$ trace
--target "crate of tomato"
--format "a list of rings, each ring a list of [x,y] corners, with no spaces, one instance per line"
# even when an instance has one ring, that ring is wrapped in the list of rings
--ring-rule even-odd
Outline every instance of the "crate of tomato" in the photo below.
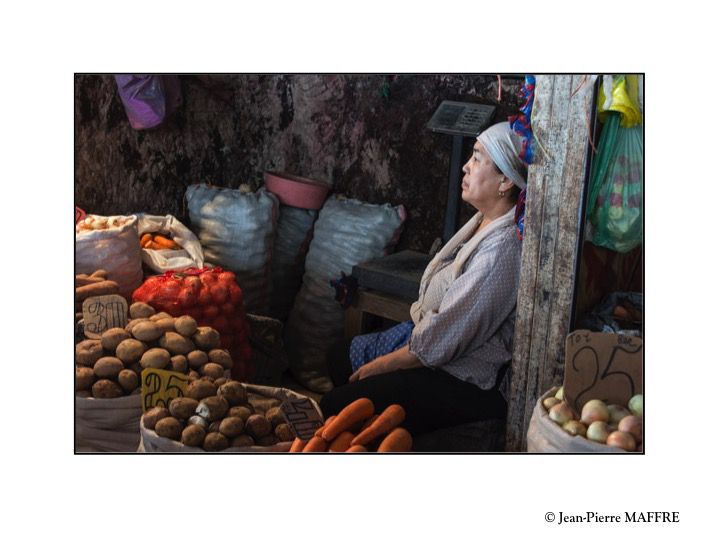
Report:
[[[254,375],[254,367],[251,361],[252,352],[249,342],[248,325],[243,300],[242,290],[237,283],[235,274],[218,267],[206,268],[190,268],[180,271],[169,271],[162,275],[150,277],[132,294],[133,301],[148,303],[158,311],[163,311],[175,317],[182,315],[189,315],[197,321],[199,326],[209,326],[216,329],[220,334],[222,346],[229,351],[233,359],[232,377],[236,380],[251,381]]]

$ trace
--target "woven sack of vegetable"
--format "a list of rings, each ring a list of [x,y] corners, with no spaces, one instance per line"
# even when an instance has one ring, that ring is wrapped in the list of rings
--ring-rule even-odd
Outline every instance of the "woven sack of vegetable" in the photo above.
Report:
[[[141,397],[138,393],[127,396],[109,399],[102,399],[75,397],[75,447],[77,452],[136,452],[140,439],[139,421],[142,414]]]
[[[278,202],[276,197],[262,188],[252,192],[194,184],[187,189],[186,197],[192,228],[200,241],[206,262],[234,271],[239,284],[245,293],[245,307],[250,312],[264,315],[269,314],[271,286],[270,266],[278,211]]]
[[[177,245],[177,249],[170,248],[166,249],[155,249],[143,248],[141,254],[143,263],[156,273],[160,274],[170,270],[180,270],[193,267],[198,268],[203,267],[204,258],[201,244],[195,234],[172,215],[159,216],[137,213],[138,223],[138,233],[141,238],[146,234],[155,235],[161,235],[168,238]]]
[[[318,216],[318,211],[291,207],[281,204],[272,260],[272,281],[271,316],[282,321],[287,320],[295,298],[301,286],[305,259],[313,232],[313,226]]]
[[[353,266],[388,254],[397,242],[407,214],[403,206],[375,205],[336,196],[326,201],[317,220],[306,260],[302,286],[296,298],[286,327],[285,342],[289,357],[291,371],[297,380],[312,391],[324,393],[333,388],[325,369],[325,354],[329,346],[343,335],[344,319],[343,309],[335,299],[335,291],[330,282],[343,274],[351,275]]]
[[[308,399],[322,421],[323,417],[318,405],[315,401],[289,389],[246,384],[248,401],[258,414],[264,414],[270,408],[279,406],[284,399]],[[183,444],[179,441],[164,437],[160,437],[154,430],[146,428],[140,420],[139,429],[142,437],[136,451],[146,453],[164,452],[183,453],[209,453],[200,446],[190,446]],[[288,452],[292,444],[292,441],[277,442],[263,446],[258,444],[253,438],[245,440],[252,444],[241,446],[231,446],[218,452],[227,453]]]
[[[561,426],[551,420],[542,402],[547,398],[555,395],[559,388],[554,388],[540,397],[535,406],[529,425],[527,436],[527,451],[531,453],[625,453],[625,450],[592,441],[580,436],[574,436],[563,430]]]
[[[120,295],[129,297],[133,290],[139,286],[143,279],[141,252],[138,236],[137,217],[133,215],[129,216],[106,216],[89,215],[76,225],[75,248],[75,274],[91,274],[100,268],[108,271],[108,279],[118,283]]]

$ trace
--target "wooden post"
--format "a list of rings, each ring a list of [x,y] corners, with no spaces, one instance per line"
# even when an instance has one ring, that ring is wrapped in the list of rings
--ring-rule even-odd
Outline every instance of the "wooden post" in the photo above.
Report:
[[[537,76],[532,127],[537,140],[535,162],[529,170],[522,262],[512,365],[512,381],[507,420],[506,451],[522,451],[526,449],[526,433],[534,405],[541,394],[553,385],[562,383],[564,364],[564,341],[569,329],[573,297],[578,239],[590,132],[589,125],[593,103],[594,80],[591,76],[575,75]]]

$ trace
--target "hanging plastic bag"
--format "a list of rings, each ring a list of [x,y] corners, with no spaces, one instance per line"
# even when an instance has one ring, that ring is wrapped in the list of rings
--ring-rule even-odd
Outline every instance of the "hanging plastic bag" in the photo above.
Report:
[[[115,75],[118,90],[131,126],[138,130],[153,128],[161,124],[182,102],[179,78],[174,75]]]
[[[591,190],[588,202],[588,210],[589,220],[592,227],[590,238],[595,245],[624,253],[638,246],[642,241],[643,140],[641,125],[625,128],[620,125],[622,116],[619,112],[609,112],[599,140],[598,153],[593,163],[591,175]]]

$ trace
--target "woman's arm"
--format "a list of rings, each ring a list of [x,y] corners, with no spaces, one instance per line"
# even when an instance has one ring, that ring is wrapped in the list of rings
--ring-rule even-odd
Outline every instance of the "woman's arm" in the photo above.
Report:
[[[421,362],[414,354],[409,351],[409,346],[405,345],[399,349],[390,353],[378,357],[366,364],[362,366],[349,378],[349,382],[353,382],[371,376],[389,372],[401,369],[408,369],[422,366]]]

